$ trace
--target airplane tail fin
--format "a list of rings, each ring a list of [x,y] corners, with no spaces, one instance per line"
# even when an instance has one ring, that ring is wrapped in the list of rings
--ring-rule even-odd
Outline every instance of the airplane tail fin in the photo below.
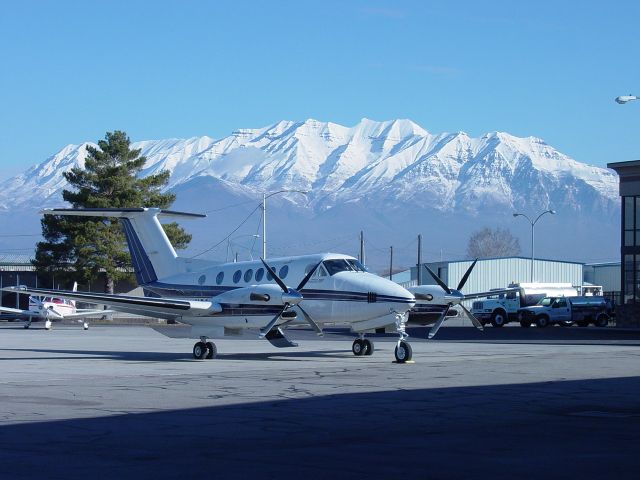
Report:
[[[201,218],[207,215],[178,212],[153,208],[135,208],[115,209],[90,208],[86,209],[44,209],[43,214],[77,216],[110,217],[119,219],[125,235],[137,280],[141,286],[155,281],[159,278],[164,278],[180,273],[181,270],[177,255],[158,219],[158,216],[181,218]]]

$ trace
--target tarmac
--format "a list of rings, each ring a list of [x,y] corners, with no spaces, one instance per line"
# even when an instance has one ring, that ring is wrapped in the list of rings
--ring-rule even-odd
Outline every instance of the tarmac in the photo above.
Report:
[[[465,326],[443,326],[434,340],[425,340],[427,329],[410,330],[414,364],[393,363],[394,337],[375,339],[376,352],[371,357],[356,357],[350,352],[352,337],[342,332],[329,332],[323,340],[304,330],[290,334],[301,345],[294,349],[277,349],[250,333],[236,339],[216,340],[218,359],[198,361],[192,358],[193,339],[168,338],[145,326],[96,325],[84,332],[79,325],[57,325],[49,332],[36,323],[28,331],[13,323],[0,323],[0,479],[250,478],[434,478],[639,478],[640,468],[640,332],[611,329],[487,327],[483,333]]]

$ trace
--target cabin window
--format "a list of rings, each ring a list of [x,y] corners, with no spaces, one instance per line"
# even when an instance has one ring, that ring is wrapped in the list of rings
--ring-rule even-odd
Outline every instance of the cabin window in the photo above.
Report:
[[[198,279],[198,283],[199,285],[203,285],[205,283],[206,279],[206,275],[201,275]]]
[[[255,278],[256,282],[260,282],[262,279],[264,275],[264,269],[262,268],[260,268],[256,270]]]
[[[224,272],[219,272],[216,278],[216,284],[219,285],[223,282],[224,278]]]
[[[234,273],[233,277],[233,281],[234,283],[238,283],[240,280],[242,276],[242,274],[241,270],[238,270]]]
[[[275,267],[270,266],[268,270],[267,271],[266,276],[267,274],[267,280],[269,281],[273,280],[273,276],[272,273],[276,271]]]
[[[285,279],[288,274],[289,269],[288,265],[284,265],[284,266],[280,268],[279,275],[280,279]]]
[[[254,270],[250,269],[246,271],[244,275],[244,281],[248,283],[249,282],[251,281],[253,275],[253,271]]]

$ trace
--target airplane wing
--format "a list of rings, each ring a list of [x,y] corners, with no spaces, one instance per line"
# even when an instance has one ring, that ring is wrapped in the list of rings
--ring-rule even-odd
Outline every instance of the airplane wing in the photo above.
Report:
[[[90,317],[95,316],[100,316],[114,312],[114,310],[98,309],[81,309],[71,314],[64,314],[63,317],[65,319],[74,319]]]
[[[156,298],[81,292],[24,287],[6,287],[2,290],[15,293],[45,296],[53,296],[73,300],[108,305],[112,310],[167,319],[176,319],[182,316],[205,316],[222,311],[222,307],[217,303],[209,301],[194,301],[166,298]],[[106,311],[100,310],[101,315]]]
[[[15,314],[21,316],[40,316],[40,313],[36,311],[24,310],[6,307],[0,307],[0,312],[7,313]]]

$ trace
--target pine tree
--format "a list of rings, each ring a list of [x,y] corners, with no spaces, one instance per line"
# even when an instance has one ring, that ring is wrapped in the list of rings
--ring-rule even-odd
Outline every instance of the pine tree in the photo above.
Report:
[[[131,278],[131,262],[124,237],[117,219],[54,216],[45,214],[41,222],[44,241],[38,243],[34,263],[39,274],[69,283],[74,280],[84,283],[95,282],[100,272],[105,273],[105,291],[113,294],[115,281]],[[129,137],[122,131],[106,132],[105,139],[98,142],[98,148],[88,147],[84,168],[75,167],[63,175],[73,190],[62,190],[63,199],[75,208],[116,208],[149,207],[168,208],[176,198],[174,194],[160,192],[169,180],[169,171],[164,171],[140,179],[139,175],[146,161],[145,157],[140,155],[141,150],[131,150]],[[192,237],[175,223],[163,225],[174,248],[186,248]]]

